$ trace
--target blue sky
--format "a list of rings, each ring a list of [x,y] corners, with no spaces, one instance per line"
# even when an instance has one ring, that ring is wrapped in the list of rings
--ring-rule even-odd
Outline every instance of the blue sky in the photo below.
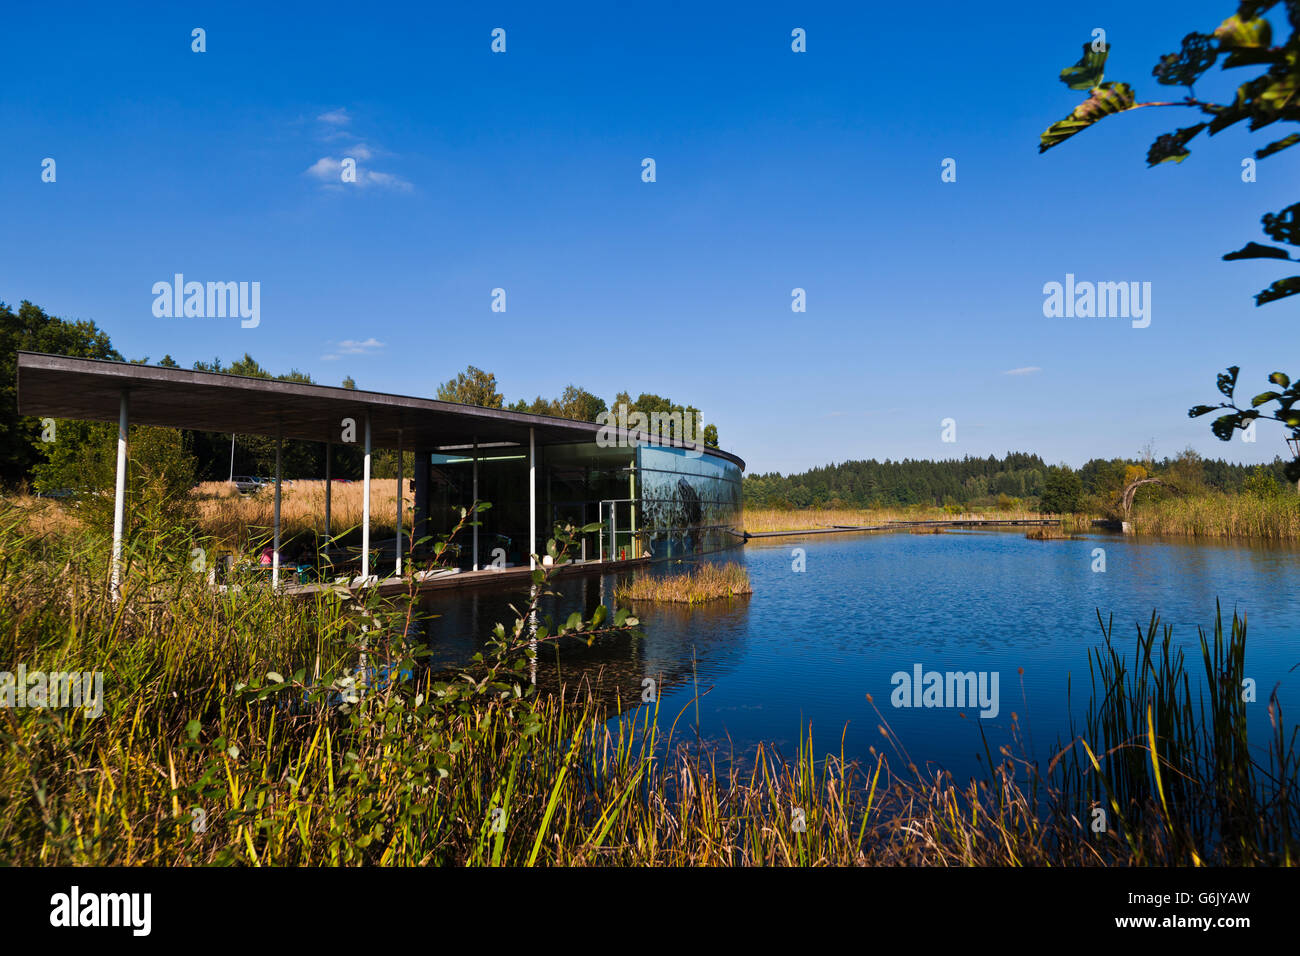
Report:
[[[0,301],[32,300],[60,317],[94,319],[128,357],[232,360],[247,351],[275,372],[297,367],[321,382],[425,396],[469,363],[494,371],[507,399],[557,394],[572,381],[608,399],[617,391],[653,391],[700,406],[752,472],[790,471],[852,458],[948,457],[1025,450],[1077,466],[1090,457],[1195,449],[1239,461],[1266,461],[1285,451],[1279,429],[1260,428],[1257,444],[1217,442],[1185,409],[1215,399],[1214,373],[1239,363],[1248,397],[1276,367],[1298,369],[1276,337],[1295,323],[1295,300],[1255,309],[1252,296],[1286,269],[1270,261],[1221,263],[1221,254],[1263,237],[1258,218],[1294,202],[1295,153],[1261,161],[1256,183],[1241,182],[1241,160],[1275,136],[1235,129],[1194,142],[1187,162],[1146,169],[1145,150],[1158,134],[1199,121],[1190,109],[1150,109],[1112,118],[1040,157],[1037,136],[1083,98],[1056,79],[1099,26],[1113,47],[1106,77],[1132,82],[1141,100],[1180,98],[1182,90],[1156,85],[1150,67],[1192,30],[1210,31],[1236,7],[1231,1],[1015,7],[952,2],[924,5],[571,5],[558,10],[499,3],[472,9],[318,4],[279,12],[260,5],[10,7],[4,15],[7,67],[0,96],[0,202],[7,224],[0,264]],[[261,324],[244,330],[236,318],[155,318],[151,287],[180,271],[188,280],[261,282]],[[1152,321],[1043,317],[1044,283],[1077,279],[1152,283]],[[1196,92],[1221,97],[1254,71],[1214,71]],[[340,184],[335,163],[356,157],[361,182]],[[942,443],[940,421],[957,420],[957,443]],[[807,53],[790,51],[793,28],[807,30]],[[207,52],[191,52],[192,28],[206,29]],[[792,288],[806,289],[807,312],[791,312]],[[957,182],[941,183],[941,161],[957,160]],[[657,182],[641,182],[642,158],[655,158]],[[495,27],[506,29],[507,53],[490,52]],[[43,158],[57,160],[57,182],[41,182]],[[496,287],[506,289],[507,312],[490,311]]]

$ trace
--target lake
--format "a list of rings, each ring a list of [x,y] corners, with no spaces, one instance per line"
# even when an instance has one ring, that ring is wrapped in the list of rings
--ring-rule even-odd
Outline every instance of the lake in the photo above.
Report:
[[[1257,702],[1248,708],[1251,740],[1265,739],[1269,693],[1278,682],[1284,717],[1293,726],[1300,704],[1300,639],[1300,548],[1287,545],[1092,534],[1069,540],[1028,541],[1022,531],[964,530],[940,534],[846,533],[760,539],[711,559],[744,562],[755,593],[689,610],[667,605],[638,607],[641,635],[605,637],[595,645],[546,646],[538,657],[537,682],[544,691],[586,680],[598,694],[630,711],[639,706],[647,678],[654,681],[665,726],[681,713],[677,735],[695,737],[697,688],[700,735],[741,756],[766,741],[791,756],[810,721],[819,753],[845,751],[847,757],[865,759],[885,742],[878,729],[882,714],[915,763],[948,769],[960,779],[980,773],[981,725],[992,747],[1010,741],[1013,713],[1020,722],[1023,749],[1044,762],[1069,735],[1069,713],[1081,716],[1090,692],[1087,651],[1102,642],[1097,612],[1114,617],[1117,648],[1131,655],[1137,627],[1157,612],[1185,650],[1193,680],[1202,672],[1196,628],[1212,632],[1217,597],[1228,626],[1234,609],[1249,616],[1245,674],[1256,681]],[[438,663],[463,663],[496,621],[514,619],[506,604],[527,602],[527,591],[431,594],[424,606],[436,615],[426,628]],[[973,672],[998,679],[998,712],[981,719],[979,707],[893,707],[897,673],[911,675],[920,672]],[[557,620],[611,601],[618,575],[557,578],[561,599],[547,607]],[[683,564],[663,564],[648,573],[683,571]],[[796,548],[803,550],[804,571],[794,571]]]

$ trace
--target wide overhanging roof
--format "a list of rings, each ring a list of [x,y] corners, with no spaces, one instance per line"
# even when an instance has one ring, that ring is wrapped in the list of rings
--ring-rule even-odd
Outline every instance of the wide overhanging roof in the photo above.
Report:
[[[477,443],[508,442],[527,447],[531,427],[538,445],[594,441],[601,426],[591,423],[392,394],[224,374],[19,351],[17,377],[19,414],[96,421],[118,421],[122,390],[128,391],[130,421],[139,424],[304,440],[340,442],[345,417],[356,421],[356,442],[362,442],[364,415],[370,413],[373,446],[391,448],[402,447],[425,450]],[[739,457],[712,448],[707,452],[745,466]]]

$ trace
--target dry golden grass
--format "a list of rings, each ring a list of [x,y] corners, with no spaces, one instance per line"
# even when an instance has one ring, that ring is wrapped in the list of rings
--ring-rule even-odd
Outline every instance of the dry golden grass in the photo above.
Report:
[[[251,495],[241,495],[227,482],[204,482],[191,492],[197,503],[200,523],[204,531],[233,546],[240,542],[249,528],[270,528],[273,521],[273,492],[269,487]],[[299,533],[324,532],[325,484],[324,480],[300,480],[282,486],[281,503],[282,538],[290,538]],[[336,534],[360,525],[362,520],[363,486],[361,482],[344,483],[334,480],[331,498],[331,533]],[[394,529],[396,524],[397,480],[393,479],[371,479],[371,528]],[[410,529],[415,497],[409,487],[404,496],[403,522],[406,529]]]
[[[1300,540],[1300,496],[1288,489],[1274,498],[1263,498],[1247,494],[1212,494],[1169,498],[1152,502],[1137,502],[1133,512],[1133,525],[1138,534],[1188,535],[1202,537],[1258,538],[1273,540]]]
[[[746,570],[740,564],[729,562],[721,565],[704,564],[684,573],[668,576],[639,575],[629,582],[619,584],[615,592],[616,599],[624,602],[651,601],[689,604],[753,593]]]
[[[1025,537],[1031,540],[1067,540],[1073,537],[1059,528],[1049,526],[1036,528],[1027,533]]]
[[[1021,520],[1042,518],[1039,514],[1020,510],[1002,512],[996,510],[950,514],[939,508],[918,509],[898,508],[874,509],[819,509],[785,510],[747,507],[744,512],[744,527],[747,532],[793,531],[840,526],[872,526],[894,521],[939,520]]]
[[[18,509],[23,515],[23,523],[28,531],[39,536],[50,534],[65,534],[81,530],[84,524],[77,515],[66,502],[51,499],[45,499],[21,493],[4,497],[4,501]]]

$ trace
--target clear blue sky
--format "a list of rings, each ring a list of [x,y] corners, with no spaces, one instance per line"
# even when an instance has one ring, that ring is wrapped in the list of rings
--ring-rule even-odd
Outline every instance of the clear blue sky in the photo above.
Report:
[[[469,363],[494,371],[507,400],[557,394],[571,380],[608,399],[618,390],[653,391],[700,406],[751,471],[788,471],[853,458],[945,457],[1022,450],[1078,465],[1092,456],[1134,455],[1151,439],[1159,456],[1191,445],[1206,455],[1258,462],[1285,451],[1279,429],[1261,428],[1256,445],[1217,442],[1185,409],[1215,399],[1214,373],[1239,363],[1247,397],[1262,389],[1267,372],[1298,365],[1274,338],[1297,322],[1294,300],[1256,309],[1251,294],[1285,273],[1285,264],[1218,260],[1260,234],[1259,216],[1294,202],[1295,152],[1261,161],[1257,183],[1241,182],[1240,160],[1275,136],[1236,130],[1196,141],[1188,161],[1147,170],[1144,153],[1156,135],[1199,120],[1191,110],[1155,109],[1114,117],[1040,157],[1038,134],[1082,99],[1056,79],[1099,26],[1113,47],[1106,76],[1134,83],[1140,100],[1179,98],[1183,91],[1155,84],[1150,67],[1193,29],[1209,31],[1236,8],[1232,0],[1016,6],[956,2],[919,5],[692,4],[450,7],[318,3],[282,12],[267,4],[9,6],[3,14],[6,68],[0,84],[0,202],[6,225],[0,262],[0,300],[30,299],[60,317],[94,319],[127,357],[232,360],[247,351],[273,371],[306,370],[318,381],[425,396]],[[1045,319],[1042,286],[1069,272],[1082,280],[1151,282],[1152,323],[1143,330],[1122,319]],[[191,280],[261,282],[261,325],[246,330],[234,319],[154,318],[151,286],[179,272]],[[1197,93],[1222,96],[1245,77],[1215,72]],[[332,163],[360,156],[361,184],[339,184]],[[957,444],[940,442],[942,418],[957,419]],[[508,31],[505,55],[489,51],[493,27]],[[790,311],[792,288],[807,289],[807,313]],[[790,51],[792,28],[806,29],[808,53]],[[940,182],[943,158],[957,159],[957,183]],[[507,313],[490,311],[492,288],[507,290]],[[207,53],[191,53],[192,28],[206,29]],[[656,159],[657,183],[641,182],[642,157]],[[42,158],[57,160],[57,182],[40,181]]]

